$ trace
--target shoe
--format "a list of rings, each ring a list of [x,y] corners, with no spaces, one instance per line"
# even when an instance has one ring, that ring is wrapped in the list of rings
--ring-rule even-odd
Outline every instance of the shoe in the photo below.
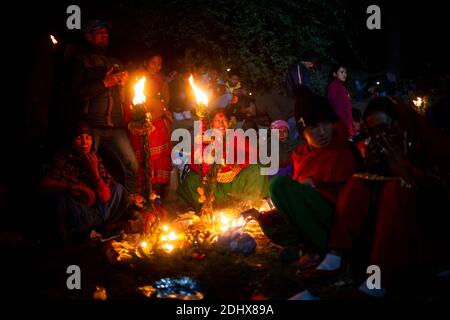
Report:
[[[312,270],[316,268],[320,264],[324,257],[320,255],[315,253],[307,253],[303,255],[298,259],[299,270],[303,271]]]
[[[334,270],[319,270],[315,269],[311,270],[300,271],[299,276],[302,281],[315,282],[313,281],[327,280],[335,278],[344,274],[348,271],[348,266],[344,259],[342,261],[341,265],[338,269]]]

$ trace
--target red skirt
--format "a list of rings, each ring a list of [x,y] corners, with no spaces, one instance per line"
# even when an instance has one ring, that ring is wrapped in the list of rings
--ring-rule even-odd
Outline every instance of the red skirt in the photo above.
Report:
[[[169,185],[170,173],[172,168],[171,159],[171,149],[170,132],[166,123],[163,119],[158,119],[151,122],[155,128],[155,130],[149,134],[150,160],[150,168],[152,183],[154,185]],[[135,153],[139,165],[137,182],[138,190],[141,191],[145,190],[145,182],[144,161],[145,157],[144,150],[144,141],[143,137],[130,134],[130,141]]]

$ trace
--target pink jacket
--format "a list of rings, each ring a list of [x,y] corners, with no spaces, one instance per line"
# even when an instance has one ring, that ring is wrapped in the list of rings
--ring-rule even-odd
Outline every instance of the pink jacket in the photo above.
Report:
[[[336,113],[345,124],[349,131],[350,136],[353,136],[353,127],[352,110],[349,93],[345,86],[343,82],[337,79],[333,79],[328,88],[328,98],[329,102],[334,109]]]

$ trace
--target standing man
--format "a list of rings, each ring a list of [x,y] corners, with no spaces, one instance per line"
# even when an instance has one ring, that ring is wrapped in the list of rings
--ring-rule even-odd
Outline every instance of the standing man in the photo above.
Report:
[[[315,67],[317,63],[317,59],[314,53],[310,52],[303,55],[299,62],[295,64],[289,69],[287,77],[287,92],[289,96],[294,96],[294,87],[297,85],[301,85],[305,86],[312,91],[313,91],[312,85],[310,77],[310,73]]]
[[[79,98],[81,104],[81,117],[89,123],[93,129],[94,143],[93,150],[96,151],[100,145],[113,153],[120,160],[125,176],[125,186],[129,192],[134,192],[136,187],[136,178],[138,166],[134,152],[127,136],[123,110],[124,86],[129,78],[120,61],[108,55],[107,50],[109,43],[109,32],[107,23],[99,20],[92,20],[87,22],[83,30],[85,37],[89,44],[88,49],[85,53],[77,57],[73,74],[73,87],[75,96]]]

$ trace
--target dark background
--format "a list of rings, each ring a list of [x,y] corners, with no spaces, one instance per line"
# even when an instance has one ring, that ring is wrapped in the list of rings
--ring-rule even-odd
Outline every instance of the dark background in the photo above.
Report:
[[[448,28],[448,11],[442,1],[356,1],[344,0],[359,32],[358,39],[355,39],[356,48],[360,54],[367,62],[367,68],[375,71],[385,68],[395,61],[403,72],[409,75],[422,74],[426,68],[448,70],[449,66],[448,58],[450,50],[446,43]],[[24,48],[32,44],[34,39],[42,32],[52,32],[58,35],[66,33],[67,6],[71,4],[77,4],[81,7],[82,15],[82,21],[98,17],[114,21],[118,13],[110,9],[107,1],[63,1],[59,2],[40,1],[28,4],[13,4],[4,11],[5,15],[13,17],[12,22],[6,22],[4,30],[10,30],[8,37],[12,37],[11,52],[18,52],[18,48]],[[382,30],[367,30],[366,25],[367,16],[365,9],[372,4],[380,5],[382,17]],[[344,44],[340,48],[338,43],[337,52],[340,57],[351,65],[353,59],[345,57],[351,56]],[[123,52],[124,48],[114,48]],[[123,42],[122,46],[130,45]],[[31,51],[27,54],[31,58]],[[150,6],[153,1],[148,1]]]

